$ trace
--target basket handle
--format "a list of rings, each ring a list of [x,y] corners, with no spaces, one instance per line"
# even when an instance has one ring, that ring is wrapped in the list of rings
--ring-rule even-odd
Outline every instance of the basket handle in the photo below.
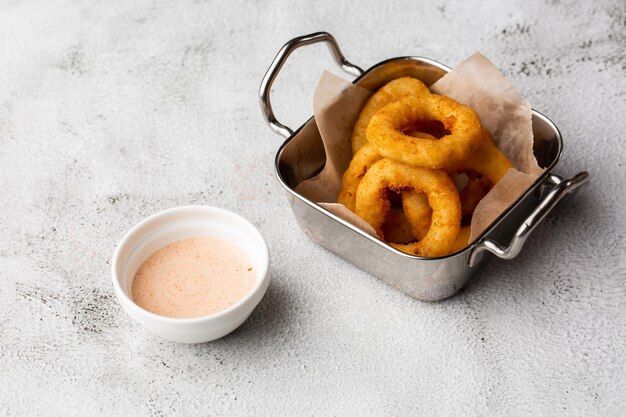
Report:
[[[583,171],[567,179],[564,179],[556,175],[549,175],[544,182],[545,186],[553,185],[552,189],[543,197],[539,204],[520,226],[517,230],[510,242],[508,247],[503,246],[497,242],[490,240],[484,240],[479,242],[472,251],[469,256],[469,265],[471,267],[477,264],[479,254],[484,251],[490,252],[502,259],[513,259],[519,254],[526,240],[531,233],[543,220],[547,215],[565,195],[575,190],[589,180],[588,172]]]
[[[359,76],[364,72],[362,69],[346,60],[333,36],[326,32],[318,32],[294,38],[286,43],[280,50],[272,62],[263,78],[260,86],[259,95],[260,104],[263,115],[270,128],[276,133],[286,138],[290,137],[293,133],[292,129],[284,125],[277,120],[273,112],[270,99],[270,90],[275,79],[288,58],[292,52],[300,47],[322,42],[326,43],[336,63],[347,73],[354,76]]]

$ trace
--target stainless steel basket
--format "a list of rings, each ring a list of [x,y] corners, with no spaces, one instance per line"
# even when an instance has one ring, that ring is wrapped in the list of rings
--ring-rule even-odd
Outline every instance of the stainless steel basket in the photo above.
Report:
[[[408,255],[371,236],[294,191],[298,184],[318,174],[325,165],[325,154],[321,138],[313,117],[295,131],[280,123],[273,114],[270,99],[271,86],[290,54],[299,47],[325,41],[338,65],[346,72],[356,77],[353,83],[374,91],[393,79],[410,75],[430,85],[447,73],[451,69],[435,61],[419,57],[398,57],[381,62],[364,71],[346,60],[333,36],[324,31],[291,39],[280,50],[263,78],[260,89],[260,103],[263,114],[270,128],[286,139],[276,155],[275,166],[277,176],[287,193],[288,199],[299,225],[306,235],[319,244],[409,295],[420,300],[433,301],[442,300],[456,293],[478,270],[486,258],[485,251],[504,259],[512,259],[520,252],[528,236],[564,196],[578,188],[588,180],[588,173],[584,171],[566,179],[552,173],[562,153],[562,138],[558,128],[546,117],[533,109],[532,118],[535,157],[545,171],[523,195],[496,220],[478,239],[462,251],[441,258],[424,258]],[[500,242],[510,242],[506,246]]]

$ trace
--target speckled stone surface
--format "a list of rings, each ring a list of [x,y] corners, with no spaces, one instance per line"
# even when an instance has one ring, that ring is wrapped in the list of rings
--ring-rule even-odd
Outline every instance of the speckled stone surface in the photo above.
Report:
[[[626,7],[623,1],[478,1],[453,3],[406,1],[402,4],[318,1],[297,5],[279,1],[251,2],[41,2],[8,0],[0,5],[0,398],[0,415],[148,415],[260,415],[623,416],[626,409],[626,174]],[[562,202],[530,238],[519,257],[511,261],[492,260],[461,293],[436,305],[415,301],[313,244],[299,230],[273,172],[273,158],[281,140],[263,124],[256,95],[261,77],[280,46],[291,37],[319,30],[333,32],[348,58],[362,67],[399,55],[423,55],[453,66],[478,49],[491,58],[531,101],[532,105],[555,121],[564,134],[565,150],[557,171],[565,176],[588,168],[593,182],[583,192]],[[184,204],[218,205],[242,214],[259,227],[270,245],[273,275],[269,291],[249,320],[233,334],[208,345],[179,345],[158,339],[130,320],[118,305],[111,286],[110,259],[117,242],[135,222],[161,209]],[[275,85],[274,103],[278,118],[295,127],[310,115],[312,92],[323,68],[334,68],[325,47],[317,46],[296,52]]]

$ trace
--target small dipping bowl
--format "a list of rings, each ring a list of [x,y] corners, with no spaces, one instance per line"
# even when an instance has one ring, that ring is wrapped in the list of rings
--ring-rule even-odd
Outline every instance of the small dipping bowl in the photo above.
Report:
[[[265,241],[256,227],[244,218],[227,210],[215,207],[198,205],[176,207],[151,215],[132,228],[120,241],[115,251],[112,262],[112,275],[114,290],[119,301],[126,313],[153,333],[171,341],[183,343],[199,343],[211,341],[223,337],[237,328],[247,319],[264,295],[269,283],[269,252]],[[147,258],[161,248],[179,240],[206,237],[221,239],[242,249],[249,257],[256,272],[256,281],[250,292],[237,302],[225,309],[206,316],[191,318],[174,318],[157,315],[142,308],[133,301],[131,295],[132,284],[136,271]]]

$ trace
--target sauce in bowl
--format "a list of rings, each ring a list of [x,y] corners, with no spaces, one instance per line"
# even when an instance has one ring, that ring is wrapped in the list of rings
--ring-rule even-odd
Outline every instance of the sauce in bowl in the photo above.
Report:
[[[135,274],[131,292],[133,301],[142,308],[158,315],[175,318],[189,318],[206,316],[228,308],[246,296],[254,287],[257,277],[250,257],[241,249],[235,245],[217,238],[200,237],[176,241],[156,251],[143,262]]]

